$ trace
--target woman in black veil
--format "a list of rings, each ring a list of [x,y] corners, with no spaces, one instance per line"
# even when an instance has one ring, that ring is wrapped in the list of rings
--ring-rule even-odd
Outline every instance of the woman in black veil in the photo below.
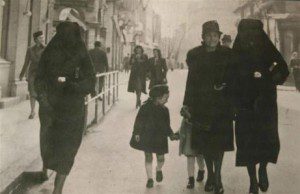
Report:
[[[263,29],[263,24],[261,21],[252,19],[243,19],[239,24],[238,29],[238,33],[233,46],[233,50],[238,58],[237,62],[236,87],[235,85],[236,96],[235,100],[237,108],[236,133],[236,141],[237,147],[236,166],[247,166],[250,182],[249,193],[258,193],[259,187],[261,191],[267,191],[269,185],[267,173],[267,164],[270,162],[276,164],[280,148],[280,144],[278,132],[278,121],[277,98],[277,93],[276,86],[284,83],[289,74],[286,62],[267,36]],[[256,170],[256,164],[260,164],[258,173],[259,177],[259,181],[257,181]]]
[[[75,157],[81,143],[84,126],[84,97],[88,94],[94,92],[95,80],[95,72],[86,48],[84,43],[81,37],[79,24],[72,22],[62,22],[57,27],[57,32],[48,45],[43,53],[41,58],[35,83],[35,87],[38,95],[38,100],[40,105],[39,112],[41,126],[40,139],[41,152],[43,163],[45,169],[51,169],[57,172],[53,193],[58,194],[62,193],[63,186],[66,178],[70,171],[73,165]]]

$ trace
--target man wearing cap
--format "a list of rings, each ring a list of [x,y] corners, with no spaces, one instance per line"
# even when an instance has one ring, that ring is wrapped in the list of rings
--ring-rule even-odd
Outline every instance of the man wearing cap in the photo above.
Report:
[[[89,54],[92,60],[96,73],[103,73],[107,71],[108,71],[108,61],[106,52],[101,49],[101,42],[99,41],[95,41],[93,49],[89,50]],[[103,87],[104,81],[104,77],[100,77],[99,79],[98,86],[98,93],[101,93]],[[99,99],[101,100],[102,98],[100,97]]]
[[[34,87],[34,81],[35,79],[39,61],[42,53],[45,47],[44,44],[44,36],[42,31],[38,31],[33,34],[33,36],[35,44],[27,49],[25,60],[22,70],[20,74],[19,79],[22,80],[26,72],[26,76],[28,84],[28,89],[30,97],[31,112],[29,116],[29,119],[33,119],[35,115],[35,107],[36,95],[37,97]]]
[[[225,33],[222,39],[222,45],[226,47],[231,48],[231,46],[232,40],[230,35],[227,35]]]
[[[232,56],[231,49],[224,47],[220,45],[220,39],[222,32],[220,32],[218,23],[215,21],[208,21],[203,24],[202,29],[202,37],[203,41],[201,45],[188,51],[186,61],[189,69],[183,106],[183,110],[189,112],[188,116],[193,125],[192,130],[192,148],[204,155],[207,168],[208,175],[204,190],[208,192],[214,190],[216,194],[224,193],[221,177],[221,169],[224,152],[233,150],[233,118],[231,102],[231,90],[233,81],[232,68]]]

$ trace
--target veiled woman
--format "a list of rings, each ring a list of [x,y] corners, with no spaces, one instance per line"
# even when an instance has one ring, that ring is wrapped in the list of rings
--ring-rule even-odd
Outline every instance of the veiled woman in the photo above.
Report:
[[[40,106],[39,113],[41,125],[40,141],[42,158],[44,167],[53,170],[57,172],[53,193],[58,194],[62,193],[63,186],[66,178],[73,166],[74,160],[82,140],[82,134],[84,127],[84,97],[88,94],[94,92],[95,80],[95,72],[86,48],[84,43],[81,37],[79,24],[72,22],[62,22],[57,26],[56,33],[46,48],[41,58],[35,83],[35,87],[38,95],[38,99]]]
[[[236,78],[236,103],[237,109],[236,130],[236,143],[237,147],[236,166],[243,166],[247,167],[250,180],[250,186],[249,193],[257,194],[259,187],[261,191],[267,191],[269,184],[267,174],[267,163],[276,163],[278,157],[280,146],[278,131],[277,89],[276,91],[276,85],[283,84],[289,74],[286,62],[267,36],[263,29],[263,24],[261,21],[252,19],[243,19],[239,24],[238,29],[238,33],[233,46],[233,50],[238,58]],[[256,173],[256,164],[260,164],[259,171],[259,182],[258,184]]]

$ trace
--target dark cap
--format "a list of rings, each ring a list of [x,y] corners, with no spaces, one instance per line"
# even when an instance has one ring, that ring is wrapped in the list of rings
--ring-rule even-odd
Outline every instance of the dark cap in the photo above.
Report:
[[[263,30],[263,24],[260,20],[254,19],[242,19],[239,23],[238,28],[238,32],[244,32],[255,31],[259,31]]]
[[[231,36],[229,35],[224,34],[223,38],[222,39],[223,42],[228,41],[228,42],[232,42]]]
[[[168,86],[164,84],[159,84],[161,85],[156,85],[151,88],[149,94],[149,95],[151,98],[155,98],[163,96],[165,94],[169,93],[169,88]]]
[[[34,33],[33,34],[33,38],[35,39],[44,34],[43,33],[42,31],[38,31]]]
[[[203,35],[210,32],[216,32],[220,34],[222,34],[222,33],[219,28],[219,23],[218,25],[217,21],[213,20],[212,21],[208,21],[203,24],[202,27],[202,35]]]
[[[101,47],[101,42],[99,41],[95,41],[94,44],[95,47]]]

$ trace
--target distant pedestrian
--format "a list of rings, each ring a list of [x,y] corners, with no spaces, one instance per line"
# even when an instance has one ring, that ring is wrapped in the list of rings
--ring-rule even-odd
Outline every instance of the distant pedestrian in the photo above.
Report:
[[[53,194],[62,194],[63,186],[67,176],[70,172],[76,155],[82,140],[82,136],[84,128],[84,123],[85,113],[84,109],[85,103],[85,96],[95,91],[95,72],[86,47],[81,37],[79,24],[72,22],[61,22],[56,29],[56,33],[46,48],[41,58],[36,77],[35,83],[39,104],[39,114],[41,126],[40,139],[41,152],[44,168],[55,170],[57,174],[55,179]]]
[[[289,74],[287,65],[283,58],[264,31],[263,24],[260,20],[250,19],[242,19],[238,26],[238,33],[233,46],[233,50],[238,58],[235,72],[236,80],[235,84],[237,113],[236,124],[236,143],[237,147],[236,158],[236,166],[243,166],[247,167],[250,180],[250,184],[249,193],[258,194],[260,190],[264,192],[268,191],[269,183],[267,171],[267,166],[269,162],[276,163],[278,158],[280,147],[280,142],[278,132],[278,119],[277,96],[277,91],[276,86],[284,83]],[[258,172],[259,182],[257,179],[256,165],[259,164],[259,168]]]
[[[136,46],[134,50],[134,54],[131,56],[130,61],[131,71],[128,86],[128,92],[135,92],[136,94],[136,108],[139,108],[141,105],[141,95],[142,93],[147,94],[146,89],[146,75],[149,69],[147,64],[148,60],[148,56],[144,54],[144,49],[140,46]]]
[[[169,111],[165,104],[168,100],[169,94],[168,86],[164,85],[158,85],[153,87],[150,91],[149,98],[142,106],[139,111],[135,121],[133,133],[130,143],[131,147],[138,150],[144,151],[145,155],[145,166],[148,180],[146,186],[148,188],[152,188],[154,183],[152,173],[153,153],[156,154],[157,159],[156,176],[156,181],[160,183],[163,179],[162,167],[163,167],[165,160],[164,155],[168,153],[168,136],[172,141],[178,138],[173,132],[170,125],[170,118]]]
[[[101,49],[101,42],[99,41],[95,41],[93,49],[89,50],[89,54],[90,56],[96,72],[97,74],[107,72],[109,68],[108,65],[108,61],[106,52]],[[102,91],[104,84],[104,76],[100,77],[99,76],[99,80],[97,84],[96,83],[97,88],[97,92],[99,95]],[[101,96],[97,99],[102,100]]]
[[[129,73],[130,69],[130,54],[129,53],[124,57],[123,62],[123,64],[125,72],[125,74]]]
[[[298,92],[300,92],[300,57],[299,57],[297,52],[294,52],[292,55],[290,62],[290,66],[292,70],[293,75],[295,83],[295,86]]]
[[[225,33],[222,39],[222,45],[226,47],[231,48],[232,40],[230,35],[227,35]]]
[[[34,82],[36,75],[36,73],[41,55],[44,50],[45,46],[44,45],[44,36],[42,31],[38,31],[33,34],[35,45],[27,49],[25,60],[23,67],[20,74],[19,78],[21,81],[26,73],[26,75],[27,80],[28,84],[28,88],[30,99],[31,113],[30,111],[29,119],[33,119],[35,115],[35,104],[37,95],[35,90],[34,87]]]
[[[165,84],[167,83],[167,75],[168,69],[166,64],[166,60],[161,56],[161,51],[158,49],[153,49],[153,57],[149,59],[148,63],[150,72],[150,81],[149,88],[153,87],[154,85]]]
[[[208,21],[203,24],[202,32],[203,44],[190,50],[187,54],[187,63],[189,68],[183,107],[191,116],[189,119],[192,123],[192,148],[204,155],[206,165],[208,174],[204,189],[207,192],[214,190],[216,194],[220,194],[224,193],[221,177],[221,169],[223,160],[224,152],[229,151],[233,151],[233,109],[231,101],[231,91],[234,76],[232,72],[233,67],[232,58],[232,53],[231,49],[224,47],[220,45],[220,39],[221,33],[217,21]]]
[[[195,161],[197,161],[198,166],[199,170],[198,171],[196,180],[199,182],[203,181],[204,177],[205,170],[204,169],[205,165],[204,160],[204,155],[200,154],[198,150],[193,149],[191,143],[192,145],[192,124],[189,120],[190,116],[188,112],[187,112],[183,109],[180,114],[184,117],[181,123],[180,132],[179,130],[180,138],[179,151],[179,155],[180,155],[184,154],[187,158],[187,162],[188,180],[187,188],[189,189],[193,189],[195,184],[194,171],[195,173]]]

